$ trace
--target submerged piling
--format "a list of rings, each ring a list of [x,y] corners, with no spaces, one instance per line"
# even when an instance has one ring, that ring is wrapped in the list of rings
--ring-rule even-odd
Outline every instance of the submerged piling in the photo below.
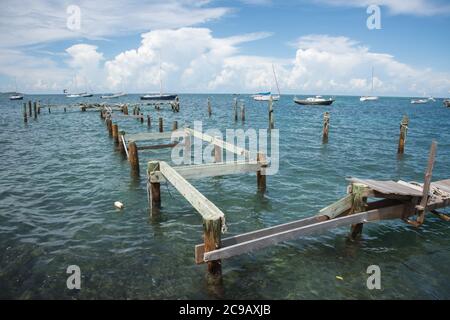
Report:
[[[172,127],[172,131],[176,131],[178,128],[178,122],[176,121],[174,121]]]
[[[244,124],[245,120],[245,105],[243,102],[241,105],[241,120]]]
[[[204,252],[214,251],[220,248],[221,241],[222,225],[222,219],[219,219],[213,220],[203,220],[204,238]],[[216,284],[222,280],[222,275],[221,260],[207,261],[208,279],[209,284]]]
[[[358,213],[366,211],[367,205],[367,198],[366,194],[367,186],[363,184],[357,183],[353,183],[351,188],[352,200],[352,205],[351,209],[350,214]],[[361,235],[363,227],[363,223],[359,223],[351,226],[351,230],[349,236],[351,240],[355,240],[359,236]]]
[[[399,138],[398,149],[397,153],[399,154],[403,154],[404,152],[407,134],[409,119],[407,115],[404,115],[402,120],[400,124],[400,134]]]
[[[322,141],[324,144],[328,143],[329,130],[330,116],[329,112],[325,112],[324,114],[323,121],[323,130]]]
[[[23,103],[23,112],[24,122],[27,123],[28,121],[27,116],[26,103]]]
[[[208,107],[208,114],[210,118],[212,114],[212,110],[211,101],[209,97],[208,97],[207,101]]]
[[[151,210],[151,214],[153,215],[159,213],[159,209],[161,208],[161,202],[160,183],[155,181],[152,181],[151,177],[151,173],[157,171],[159,171],[159,162],[157,161],[150,161],[148,164],[148,170],[147,168],[149,182],[150,186],[148,188],[148,198],[150,202],[149,205]]]
[[[237,122],[238,120],[238,103],[237,98],[234,98],[234,121]]]
[[[150,129],[151,125],[151,119],[150,115],[147,115],[147,125]]]
[[[261,168],[261,169],[257,171],[257,187],[258,191],[264,193],[266,189],[266,180],[265,169]],[[265,163],[266,161],[265,155],[262,153],[258,153],[257,156],[257,162],[260,163]]]
[[[29,101],[28,104],[29,114],[28,114],[31,119],[32,115],[32,101]]]
[[[159,119],[159,132],[161,132],[162,134],[163,130],[163,119],[161,116]]]
[[[135,142],[131,142],[128,144],[129,158],[129,159],[131,167],[133,173],[138,174],[139,174],[139,163],[138,150]]]

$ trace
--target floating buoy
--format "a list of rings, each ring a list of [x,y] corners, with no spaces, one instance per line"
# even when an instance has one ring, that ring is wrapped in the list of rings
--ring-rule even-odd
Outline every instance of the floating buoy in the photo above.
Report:
[[[118,201],[117,200],[114,204],[115,207],[119,209],[122,209],[124,207],[123,203],[122,203]]]

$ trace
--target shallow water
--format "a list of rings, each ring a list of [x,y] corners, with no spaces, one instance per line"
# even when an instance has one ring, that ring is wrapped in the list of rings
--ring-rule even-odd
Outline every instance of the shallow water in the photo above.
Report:
[[[115,148],[98,113],[53,109],[51,115],[44,107],[38,119],[23,123],[21,102],[12,102],[1,96],[0,161],[0,298],[42,298],[75,299],[111,298],[120,299],[201,299],[218,298],[205,283],[205,266],[194,264],[194,246],[202,242],[201,218],[173,187],[161,187],[163,208],[160,217],[151,219],[148,213],[145,176],[136,181],[130,174],[129,165]],[[438,140],[438,153],[432,180],[449,178],[450,156],[450,110],[443,107],[441,100],[427,105],[411,105],[408,98],[383,98],[376,102],[361,104],[357,97],[339,97],[331,107],[302,107],[292,103],[292,96],[284,96],[275,106],[275,125],[280,131],[280,172],[267,178],[268,191],[264,198],[257,195],[255,174],[193,180],[193,185],[226,213],[229,236],[309,216],[346,194],[346,176],[380,179],[422,180],[432,139]],[[424,228],[415,229],[397,221],[365,224],[362,240],[353,244],[345,240],[349,228],[340,228],[319,236],[308,237],[223,261],[223,298],[240,299],[380,299],[405,298],[450,299],[450,254],[448,249],[450,224],[428,215]],[[212,95],[213,116],[209,120],[205,95],[181,95],[181,112],[173,114],[167,107],[158,112],[150,106],[144,107],[144,113],[150,112],[153,118],[164,117],[167,130],[176,119],[180,127],[202,119],[204,128],[242,128],[241,123],[233,124],[232,95]],[[267,128],[267,103],[253,102],[249,96],[241,96],[246,105],[246,128]],[[409,115],[410,122],[405,155],[399,159],[396,154],[400,121],[404,113]],[[81,267],[82,287],[78,292],[66,289],[66,267],[74,264]],[[381,290],[368,290],[366,268],[374,264],[381,266]],[[170,160],[170,152],[166,150],[140,152],[141,175],[149,159]],[[156,130],[134,120],[118,119],[119,128],[131,133]],[[321,143],[323,111],[331,111],[330,137],[327,146]],[[53,104],[66,104],[73,101],[60,96],[28,96],[25,98]],[[116,210],[112,204],[119,199],[126,205],[123,211]],[[131,95],[115,101],[138,102],[138,96]],[[88,101],[101,101],[97,96]]]

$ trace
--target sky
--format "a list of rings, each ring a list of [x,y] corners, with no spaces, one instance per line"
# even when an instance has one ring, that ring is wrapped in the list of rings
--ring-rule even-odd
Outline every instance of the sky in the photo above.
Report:
[[[398,96],[419,97],[425,96],[450,97],[450,0],[233,0],[170,0],[134,1],[102,0],[90,1],[24,0],[19,3],[12,0],[1,0],[0,8],[0,92],[17,90],[26,93],[61,93],[65,88],[70,92],[108,93],[124,91],[130,93],[154,93],[160,90],[160,69],[164,93],[252,93],[277,90],[273,72],[274,68],[281,94],[366,95],[371,93],[373,68],[373,94],[384,96]]]

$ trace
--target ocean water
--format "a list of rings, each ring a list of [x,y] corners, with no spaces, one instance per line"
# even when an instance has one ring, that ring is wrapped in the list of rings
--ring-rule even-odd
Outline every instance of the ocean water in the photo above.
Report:
[[[55,107],[49,115],[45,104],[65,104],[75,102],[60,95],[27,96],[26,100],[40,100],[44,106],[38,119],[23,123],[21,102],[9,101],[7,95],[0,98],[0,298],[34,299],[221,299],[450,299],[450,254],[449,249],[450,225],[429,214],[422,228],[416,229],[398,221],[365,224],[361,241],[347,242],[348,228],[339,228],[320,235],[299,239],[223,261],[223,292],[219,294],[209,288],[205,277],[206,266],[194,264],[194,246],[202,242],[201,217],[172,186],[161,185],[163,210],[158,218],[149,217],[144,171],[148,159],[171,160],[168,149],[140,152],[141,178],[132,177],[128,163],[117,150],[97,112],[79,112],[78,108],[68,108],[67,114]],[[382,98],[376,102],[362,104],[357,97],[339,97],[331,107],[307,107],[295,105],[291,96],[284,96],[275,105],[275,127],[280,130],[280,169],[277,175],[267,177],[267,192],[263,198],[257,194],[255,174],[193,180],[192,184],[226,213],[229,236],[310,216],[345,195],[348,175],[364,178],[422,181],[431,141],[436,139],[439,146],[432,180],[450,178],[450,110],[442,106],[442,100],[424,105],[411,105],[408,98]],[[240,96],[246,106],[246,123],[233,121],[233,95],[211,95],[214,116],[207,118],[207,95],[181,95],[181,112],[173,113],[166,107],[157,112],[150,105],[141,108],[155,119],[163,116],[166,130],[170,129],[172,121],[177,120],[180,127],[202,119],[204,128],[267,128],[267,103],[255,102],[248,96]],[[399,159],[396,154],[400,121],[404,113],[411,117],[405,155]],[[366,268],[371,265],[380,265],[382,290],[368,290]],[[119,129],[132,133],[158,130],[135,120],[117,119]],[[67,290],[68,265],[79,265],[82,276],[81,290]],[[331,113],[329,144],[321,143],[322,120],[325,110]],[[137,95],[130,95],[111,102],[139,102]],[[118,211],[112,204],[121,200],[126,208]],[[101,102],[98,96],[83,101]]]

